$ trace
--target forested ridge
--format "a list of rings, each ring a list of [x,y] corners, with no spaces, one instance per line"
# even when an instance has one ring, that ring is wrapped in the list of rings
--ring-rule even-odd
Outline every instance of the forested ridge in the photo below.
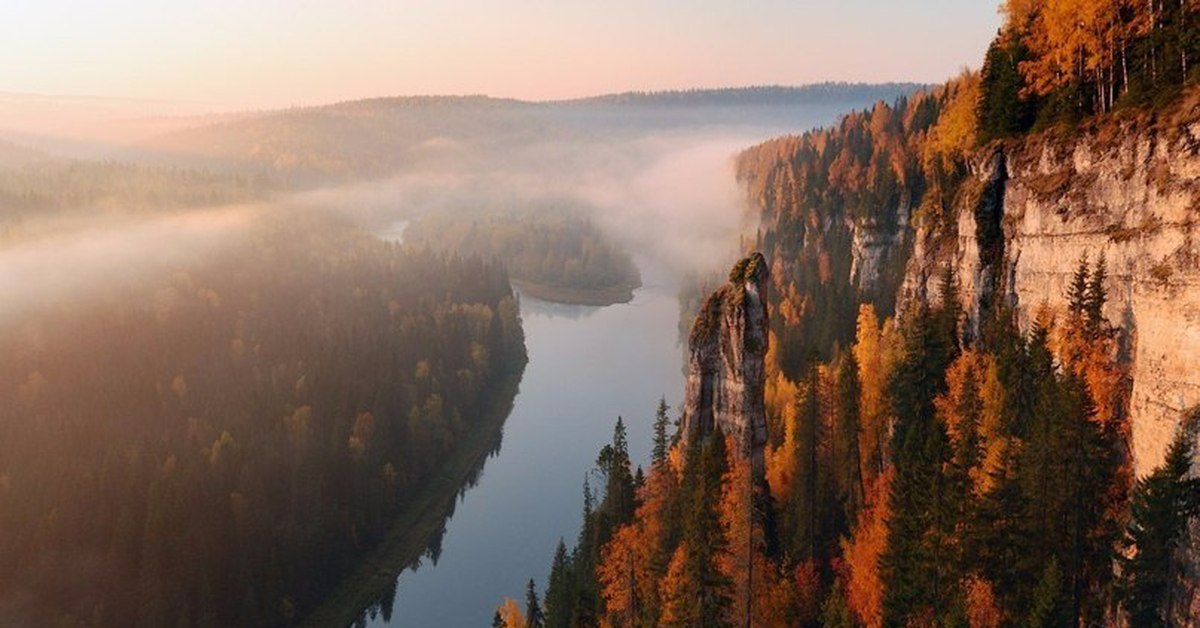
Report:
[[[585,213],[569,206],[551,207],[537,209],[479,210],[444,211],[422,215],[409,223],[404,234],[406,242],[440,251],[502,261],[514,280],[524,281],[531,295],[551,299],[564,295],[581,301],[594,294],[603,304],[628,300],[640,282],[639,272],[630,255],[607,238]]]
[[[0,624],[21,625],[160,626],[165,625],[289,625],[301,619],[382,536],[412,494],[490,407],[526,358],[517,308],[504,268],[478,259],[452,258],[386,243],[333,219],[293,213],[261,222],[211,262],[158,275],[153,281],[115,282],[93,298],[46,307],[35,317],[5,322],[0,346],[0,532]]]
[[[959,279],[947,268],[926,300],[906,300],[900,289],[918,226],[928,235],[926,256],[961,236],[976,239],[987,280],[1000,287],[1003,234],[987,213],[993,192],[968,175],[974,156],[1043,131],[1070,134],[1080,125],[1102,126],[1121,116],[1149,116],[1194,88],[1200,7],[1188,1],[1009,0],[1002,8],[1006,19],[979,72],[969,71],[940,86],[844,116],[835,126],[766,142],[739,155],[736,171],[762,221],[744,247],[761,250],[772,265],[770,351],[767,356],[766,503],[751,501],[747,466],[718,434],[704,442],[675,442],[666,408],[660,408],[650,469],[634,468],[626,452],[622,425],[598,457],[594,482],[585,487],[583,528],[573,545],[560,544],[543,597],[502,604],[495,621],[499,626],[964,626],[1191,625],[1186,599],[1200,586],[1185,561],[1190,525],[1200,516],[1200,485],[1191,470],[1200,411],[1183,419],[1164,464],[1140,479],[1133,475],[1128,405],[1131,384],[1119,330],[1104,315],[1110,269],[1102,254],[1080,259],[1060,307],[1034,310],[1023,327],[1006,300],[983,298],[973,326],[958,299]],[[958,235],[956,210],[976,207],[976,233]]]
[[[9,237],[20,235],[25,224],[50,215],[72,213],[83,217],[108,214],[141,215],[170,210],[221,206],[262,199],[277,187],[264,178],[246,177],[193,168],[112,161],[93,161],[41,156],[7,165],[0,163],[0,232]]]

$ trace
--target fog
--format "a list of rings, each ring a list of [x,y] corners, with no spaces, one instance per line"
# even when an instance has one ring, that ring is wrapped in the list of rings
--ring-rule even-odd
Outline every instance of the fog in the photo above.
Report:
[[[734,178],[733,159],[738,151],[768,136],[703,132],[692,134],[653,135],[622,144],[592,142],[543,144],[503,154],[471,155],[470,148],[457,145],[445,150],[436,164],[383,181],[320,189],[296,195],[288,202],[299,206],[328,209],[354,217],[368,228],[383,229],[390,223],[431,212],[524,210],[533,207],[540,211],[581,210],[587,213],[601,228],[639,258],[668,266],[671,271],[708,270],[724,264],[736,251],[739,233],[747,227],[742,195]],[[449,151],[458,152],[458,158],[449,158]]]
[[[11,215],[4,223],[11,236],[0,240],[0,288],[5,296],[0,315],[11,317],[35,305],[87,294],[110,282],[138,278],[198,263],[232,241],[263,211],[317,210],[337,213],[374,232],[386,231],[391,224],[433,212],[575,211],[585,213],[615,244],[626,249],[641,265],[654,264],[668,276],[721,271],[738,252],[739,234],[754,232],[732,166],[737,152],[769,137],[834,123],[834,112],[868,103],[840,103],[789,107],[623,107],[616,105],[567,106],[436,100],[416,106],[405,104],[382,108],[353,104],[295,112],[265,113],[220,124],[203,123],[182,135],[162,135],[166,140],[111,141],[100,148],[151,168],[199,168],[237,181],[266,180],[255,208],[166,208],[161,212],[99,211],[85,204],[55,212],[20,212],[16,230]],[[0,135],[12,145],[45,151],[46,159],[69,159],[57,149],[72,140],[63,134],[41,145],[24,138]],[[66,108],[70,113],[57,129],[72,129],[81,117],[77,108]],[[100,136],[91,132],[76,139],[94,145]],[[136,181],[113,183],[118,190],[137,186]],[[339,108],[352,107],[351,127]],[[167,127],[185,125],[189,119],[179,117]],[[321,168],[337,172],[325,177]]]
[[[228,207],[194,211],[149,219],[48,219],[30,229],[44,235],[27,237],[0,249],[0,324],[42,307],[95,296],[109,289],[201,263],[239,241],[255,218],[264,214],[266,207]]]

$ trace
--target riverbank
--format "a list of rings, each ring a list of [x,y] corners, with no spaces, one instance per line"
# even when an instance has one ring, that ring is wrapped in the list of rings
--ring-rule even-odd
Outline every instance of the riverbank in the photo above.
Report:
[[[493,406],[456,450],[432,474],[430,478],[414,496],[409,507],[396,519],[387,538],[361,560],[358,568],[347,576],[324,602],[298,625],[312,628],[351,625],[386,592],[394,592],[394,583],[402,573],[427,553],[430,544],[443,530],[464,485],[479,470],[499,444],[503,426],[512,410],[523,372],[523,368],[498,382],[487,401]]]
[[[568,305],[603,306],[627,303],[633,299],[633,291],[641,286],[641,282],[596,288],[575,288],[555,286],[551,286],[514,278],[510,281],[523,294],[546,301]]]

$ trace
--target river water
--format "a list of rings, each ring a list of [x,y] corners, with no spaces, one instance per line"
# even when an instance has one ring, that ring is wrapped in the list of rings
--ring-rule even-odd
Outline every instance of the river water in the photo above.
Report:
[[[675,415],[682,389],[681,350],[677,340],[678,303],[674,284],[668,276],[656,276],[651,265],[643,264],[643,285],[630,303],[598,307],[555,304],[524,297],[521,308],[529,360],[511,413],[505,424],[500,451],[486,463],[475,487],[465,491],[447,526],[436,565],[430,559],[399,576],[389,622],[379,614],[367,621],[368,626],[440,627],[481,627],[490,625],[493,613],[506,595],[524,604],[525,583],[533,577],[541,594],[559,538],[572,546],[581,522],[582,486],[600,448],[610,440],[617,415],[624,416],[628,431],[631,455],[636,464],[647,464],[651,442],[651,427],[658,399],[665,397]]]

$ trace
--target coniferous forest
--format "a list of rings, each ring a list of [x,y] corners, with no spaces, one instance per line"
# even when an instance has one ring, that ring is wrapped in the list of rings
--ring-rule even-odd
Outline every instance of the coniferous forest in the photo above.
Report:
[[[435,250],[498,260],[504,264],[514,280],[522,282],[522,288],[533,296],[559,301],[595,302],[603,305],[632,299],[632,290],[640,285],[639,272],[630,255],[607,238],[593,222],[580,210],[568,206],[518,209],[500,212],[460,210],[426,214],[407,224],[404,240],[416,246],[428,246]]]
[[[0,504],[0,590],[7,592],[6,619],[22,625],[291,625],[324,597],[361,555],[382,539],[394,517],[453,448],[512,393],[526,358],[517,308],[505,271],[495,264],[417,252],[378,240],[333,218],[294,215],[264,219],[215,261],[111,288],[88,298],[85,306],[49,306],[3,335],[0,386]]]

